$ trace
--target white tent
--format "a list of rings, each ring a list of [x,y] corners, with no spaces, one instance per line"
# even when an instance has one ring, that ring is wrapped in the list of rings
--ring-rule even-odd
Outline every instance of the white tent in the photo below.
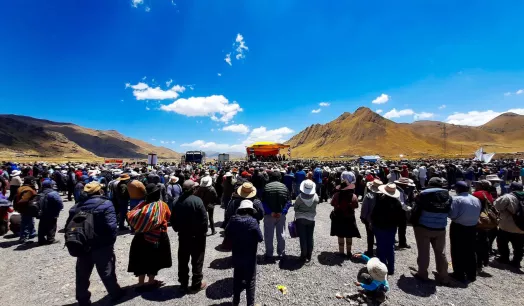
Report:
[[[480,161],[485,163],[489,163],[493,157],[494,157],[495,153],[486,153],[484,152],[482,147],[481,147],[475,152],[475,156],[474,160],[476,161]]]

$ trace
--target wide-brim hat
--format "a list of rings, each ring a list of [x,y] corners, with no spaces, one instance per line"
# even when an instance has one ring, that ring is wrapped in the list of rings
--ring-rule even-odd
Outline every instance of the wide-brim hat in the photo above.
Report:
[[[366,184],[368,189],[374,192],[379,192],[379,191],[378,187],[384,184],[383,183],[383,182],[378,179],[376,179]]]
[[[130,175],[126,173],[124,174],[122,174],[118,179],[119,181],[128,180],[130,179]]]
[[[212,178],[210,176],[206,176],[202,178],[200,182],[200,186],[204,187],[208,187],[212,185]]]
[[[300,187],[300,191],[305,194],[309,195],[313,195],[316,194],[316,185],[313,181],[309,180],[305,180],[301,182]]]
[[[101,190],[101,186],[99,182],[94,181],[89,183],[84,186],[84,192],[86,192],[88,194],[93,194],[98,192]]]
[[[388,270],[386,265],[380,261],[377,257],[373,257],[368,261],[366,266],[368,271],[368,272],[373,279],[379,281],[385,281],[387,276]]]
[[[15,170],[11,172],[11,176],[13,177],[18,176],[21,174],[21,171],[17,170]]]
[[[232,177],[233,176],[231,172],[226,172],[225,177]]]
[[[250,200],[242,200],[240,204],[240,205],[237,210],[246,209],[250,209],[254,211],[255,210],[254,207],[253,202]]]
[[[161,191],[160,186],[159,188],[158,184],[150,183],[146,185],[146,197],[150,197],[154,194],[156,193],[160,193]]]
[[[173,176],[170,178],[171,182],[176,183],[179,181],[179,177],[175,176]]]
[[[500,182],[502,181],[496,174],[486,175],[486,180],[492,182]]]
[[[412,186],[412,187],[417,186],[414,183],[414,181],[410,179],[405,177],[402,177],[397,180],[394,181],[395,184],[399,184],[403,185]]]
[[[400,196],[400,191],[396,188],[396,184],[394,183],[390,183],[388,184],[379,186],[378,189],[384,194],[390,197],[397,198],[401,197]]]
[[[255,188],[252,183],[248,182],[244,182],[237,190],[237,194],[243,198],[251,198],[255,196],[257,192],[256,186]]]

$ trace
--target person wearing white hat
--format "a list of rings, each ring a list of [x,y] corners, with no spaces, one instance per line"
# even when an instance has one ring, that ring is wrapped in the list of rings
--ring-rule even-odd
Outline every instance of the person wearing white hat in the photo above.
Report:
[[[316,208],[319,203],[319,197],[316,193],[316,184],[308,179],[302,182],[300,186],[300,194],[296,199],[294,207],[297,232],[299,237],[301,252],[300,259],[307,262],[311,262],[314,241],[313,241],[315,222]]]
[[[371,225],[371,213],[376,203],[376,198],[380,192],[378,188],[379,186],[383,185],[382,181],[376,179],[366,184],[366,191],[362,202],[361,213],[360,217],[361,221],[365,226],[367,239],[367,251],[363,253],[368,256],[373,257],[374,253],[373,248],[375,240]]]
[[[167,190],[166,192],[168,200],[167,203],[171,210],[172,210],[173,206],[176,202],[182,193],[182,188],[180,184],[179,183],[180,180],[178,176],[171,176],[167,185]]]
[[[233,275],[233,305],[239,305],[240,301],[240,295],[245,287],[246,293],[247,305],[255,305],[256,272],[258,243],[263,242],[263,237],[258,222],[254,217],[256,211],[252,201],[246,199],[241,201],[240,205],[237,210],[235,215],[231,218],[225,232],[226,238],[231,241],[232,249],[232,261],[234,270]]]
[[[389,284],[387,278],[388,271],[387,266],[376,257],[371,258],[363,254],[355,254],[352,258],[361,259],[366,263],[366,268],[362,269],[359,271],[355,285],[364,289],[364,293],[375,302],[382,303],[385,299],[385,293],[390,290]]]
[[[381,262],[385,263],[388,268],[389,274],[393,274],[395,269],[394,260],[395,262],[395,237],[398,226],[404,216],[405,212],[399,199],[400,195],[399,191],[394,183],[390,183],[388,184],[379,186],[378,189],[382,193],[377,197],[377,201],[371,215],[371,219],[376,240],[377,246],[377,256]]]
[[[214,213],[214,206],[219,203],[218,195],[216,191],[212,185],[212,178],[209,176],[205,176],[201,178],[201,179],[199,188],[195,191],[195,196],[199,197],[203,202],[208,214],[209,224],[211,231],[211,236],[216,234],[213,215]]]
[[[16,195],[19,188],[23,183],[22,179],[20,177],[21,171],[17,170],[15,170],[11,172],[10,186],[10,190],[9,201],[14,201]]]

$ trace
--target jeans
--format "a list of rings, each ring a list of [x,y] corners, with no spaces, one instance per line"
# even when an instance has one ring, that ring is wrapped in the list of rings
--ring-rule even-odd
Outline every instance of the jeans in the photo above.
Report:
[[[34,224],[35,222],[33,217],[27,215],[21,214],[21,223],[20,238],[23,239],[30,239],[36,236],[35,226]]]
[[[418,254],[417,259],[418,269],[417,274],[423,278],[428,278],[428,269],[430,261],[430,246],[433,248],[438,275],[438,278],[442,280],[446,279],[448,275],[448,262],[445,254],[446,242],[446,230],[430,230],[419,226],[415,226],[414,231],[417,247]]]
[[[522,261],[524,253],[524,234],[512,233],[501,230],[499,230],[497,240],[497,244],[501,261],[509,261],[509,257],[510,253],[509,248],[509,243],[511,242],[514,251],[513,258],[512,262],[520,266],[520,262]]]
[[[109,246],[100,249],[94,250],[88,254],[77,258],[76,269],[76,298],[80,305],[90,305],[90,301],[91,293],[89,292],[90,278],[93,268],[96,267],[98,274],[110,296],[115,298],[122,291],[117,281],[115,270],[115,265],[116,261],[113,246]]]
[[[476,280],[476,269],[477,267],[475,251],[476,231],[476,226],[464,226],[454,222],[452,222],[450,226],[450,246],[453,269],[453,275],[457,277],[459,281],[468,280],[472,281]]]
[[[180,284],[184,287],[187,287],[189,282],[189,263],[191,260],[192,271],[193,275],[192,280],[192,289],[200,289],[203,278],[203,274],[202,272],[203,268],[206,244],[206,235],[194,236],[179,235],[178,262],[178,275]]]
[[[256,277],[256,265],[253,269],[247,269],[235,268],[233,274],[233,305],[235,306],[239,305],[240,301],[240,295],[245,288],[246,292],[246,298],[248,306],[255,306],[255,299]]]
[[[277,238],[277,254],[280,256],[285,254],[285,238],[284,236],[285,232],[286,216],[282,214],[280,218],[274,218],[270,215],[264,215],[264,239],[266,250],[266,256],[273,256],[274,251],[273,240],[274,234],[276,230]]]
[[[395,237],[397,228],[385,229],[381,229],[373,226],[373,231],[375,235],[377,246],[377,257],[387,266],[389,275],[394,273],[394,269],[395,253],[394,255],[395,247]]]
[[[314,243],[314,233],[315,221],[311,221],[306,219],[296,219],[295,223],[297,231],[299,237],[301,253],[301,258],[311,260]]]
[[[57,228],[57,218],[44,217],[46,218],[41,218],[38,227],[38,243],[40,244],[53,243],[55,240],[55,236]]]

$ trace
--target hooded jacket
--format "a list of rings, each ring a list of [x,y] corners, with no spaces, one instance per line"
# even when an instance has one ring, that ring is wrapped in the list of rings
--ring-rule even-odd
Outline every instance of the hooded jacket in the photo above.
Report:
[[[516,194],[517,194],[524,200],[524,192],[516,192],[503,195],[495,200],[495,208],[499,211],[500,215],[499,228],[504,231],[512,233],[524,234],[524,231],[517,227],[513,218],[513,216],[517,213],[520,204]]]
[[[294,206],[295,216],[296,219],[304,219],[312,221],[315,221],[316,211],[317,204],[319,203],[319,198],[317,194],[312,195],[307,195],[301,192],[296,199]]]

